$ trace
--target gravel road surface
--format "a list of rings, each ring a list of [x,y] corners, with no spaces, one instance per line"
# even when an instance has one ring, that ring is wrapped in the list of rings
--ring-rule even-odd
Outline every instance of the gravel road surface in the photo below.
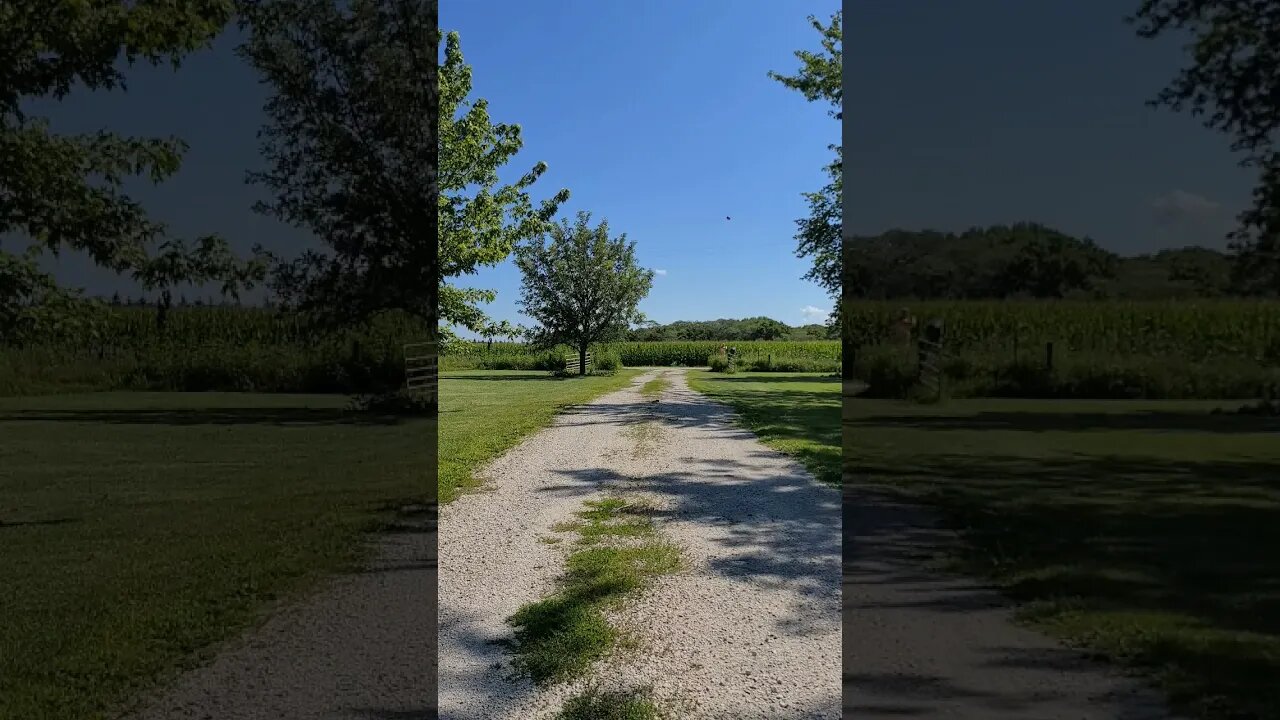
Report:
[[[684,718],[761,718],[834,719],[840,717],[839,493],[814,481],[802,467],[733,425],[730,411],[686,387],[684,370],[647,371],[630,387],[567,413],[486,469],[487,491],[465,496],[442,509],[440,520],[440,718],[452,720],[551,718],[587,681],[620,688],[650,686],[658,700]],[[611,618],[641,640],[639,649],[620,652],[594,669],[590,679],[540,689],[523,680],[511,680],[507,652],[493,641],[511,637],[505,619],[523,604],[550,594],[563,567],[564,549],[538,541],[557,523],[570,520],[584,502],[614,491],[642,497],[657,508],[659,533],[682,546],[685,569],[663,577]],[[660,373],[673,383],[657,403],[639,393],[638,386]]]

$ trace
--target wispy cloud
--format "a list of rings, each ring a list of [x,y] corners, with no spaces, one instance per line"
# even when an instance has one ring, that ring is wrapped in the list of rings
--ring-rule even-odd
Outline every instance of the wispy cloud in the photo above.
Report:
[[[658,276],[666,276],[667,274],[667,270],[663,269],[655,269],[653,272]]]
[[[1220,203],[1203,196],[1181,190],[1174,190],[1152,199],[1149,207],[1158,237],[1155,249],[1193,245],[1212,247],[1224,247],[1225,237],[1234,224],[1230,212]]]
[[[1203,222],[1219,215],[1222,205],[1203,196],[1181,190],[1174,190],[1154,199],[1151,204],[1157,221],[1167,224],[1181,224],[1189,222]]]
[[[829,310],[810,305],[808,305],[801,309],[801,313],[807,322],[817,322],[826,318],[829,314]]]

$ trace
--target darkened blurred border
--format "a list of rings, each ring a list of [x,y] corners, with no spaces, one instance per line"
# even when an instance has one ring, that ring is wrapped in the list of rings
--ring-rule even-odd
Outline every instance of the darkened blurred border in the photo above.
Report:
[[[428,626],[422,629],[427,634],[431,666],[423,670],[429,673],[429,717],[438,718],[438,521],[438,412],[429,424],[428,436],[424,439],[428,444],[428,466],[423,475],[429,501],[428,532],[428,576],[423,599],[428,605]],[[425,0],[434,30],[432,34],[429,51],[433,61],[430,65],[428,103],[431,132],[436,138],[429,156],[428,166],[423,170],[428,174],[430,202],[434,205],[438,202],[439,95],[438,60],[441,34],[439,30],[439,0]],[[428,323],[430,341],[438,353],[438,317]],[[438,214],[433,210],[428,213],[432,235],[438,236]],[[438,388],[438,362],[434,362],[431,372],[437,376],[432,378],[433,388]],[[433,390],[433,396],[438,397],[438,392]],[[438,262],[438,257],[432,257],[433,261]]]
[[[853,523],[852,475],[853,465],[853,439],[850,401],[854,390],[848,373],[842,373],[842,443],[843,476],[842,487],[842,716],[847,719],[853,717],[852,704],[851,672],[848,663],[853,654],[855,638],[851,637],[851,608],[849,604],[851,579],[850,569],[856,530]],[[846,304],[852,299],[848,282],[850,263],[849,243],[851,203],[850,189],[854,184],[848,181],[849,167],[858,161],[853,140],[854,122],[858,112],[848,112],[842,107],[841,141],[844,151],[842,198],[842,286],[841,303]],[[849,27],[857,27],[856,6],[853,0],[842,0],[843,23],[841,45],[847,52]],[[847,67],[842,67],[842,98],[853,97],[851,75]],[[842,357],[846,366],[851,366],[854,358],[846,351]],[[842,341],[847,337],[847,324],[842,322]]]

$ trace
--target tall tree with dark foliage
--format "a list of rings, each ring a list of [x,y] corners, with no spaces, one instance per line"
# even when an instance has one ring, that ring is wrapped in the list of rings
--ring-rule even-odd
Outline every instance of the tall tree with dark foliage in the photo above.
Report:
[[[249,38],[237,51],[259,71],[272,92],[265,106],[268,122],[259,134],[267,169],[250,173],[249,180],[270,189],[274,197],[259,204],[256,209],[311,232],[326,246],[291,259],[277,259],[272,284],[285,308],[299,311],[322,327],[358,326],[386,312],[399,311],[421,318],[434,330],[438,304],[439,266],[437,254],[438,140],[434,119],[438,110],[437,57],[438,37],[435,0],[264,0],[246,3],[243,16]]]
[[[1259,170],[1259,179],[1252,196],[1252,205],[1240,214],[1238,227],[1230,236],[1239,254],[1234,280],[1246,291],[1280,293],[1280,150],[1275,146],[1280,125],[1280,4],[1272,0],[1143,0],[1130,20],[1142,38],[1155,38],[1167,35],[1190,36],[1191,61],[1150,103],[1155,106],[1164,106],[1202,118],[1205,126],[1225,133],[1232,138],[1231,148],[1242,155],[1242,164]]]

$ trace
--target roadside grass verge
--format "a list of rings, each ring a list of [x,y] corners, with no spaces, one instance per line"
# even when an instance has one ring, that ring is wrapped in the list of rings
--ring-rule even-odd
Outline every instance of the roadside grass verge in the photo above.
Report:
[[[294,597],[322,576],[357,566],[366,556],[362,535],[397,518],[396,510],[427,502],[424,473],[433,460],[434,419],[399,419],[351,413],[346,397],[199,393],[106,393],[0,399],[0,624],[0,718],[64,718],[72,720],[113,717],[157,681],[202,661],[215,644],[254,624],[274,602]]]
[[[516,630],[510,644],[513,655],[513,669],[540,684],[554,683],[580,676],[624,639],[605,617],[605,610],[614,607],[629,594],[641,589],[651,576],[675,571],[680,565],[679,547],[658,539],[645,510],[619,497],[589,502],[578,515],[579,521],[558,527],[561,532],[577,532],[580,538],[568,555],[560,586],[552,596],[524,605],[506,621]],[[610,537],[613,543],[601,542]]]
[[[729,376],[703,371],[690,371],[687,377],[691,388],[732,407],[738,414],[742,425],[754,433],[768,446],[798,458],[816,478],[825,483],[839,485],[841,478],[841,399],[839,378],[807,373],[754,373],[748,376]]]
[[[854,399],[850,409],[852,483],[871,489],[887,490],[933,508],[965,539],[957,559],[962,569],[989,578],[1021,604],[1020,619],[1051,634],[1127,666],[1144,670],[1167,692],[1176,710],[1201,718],[1277,720],[1280,713],[1280,567],[1274,550],[1280,546],[1280,418],[1210,412],[1217,407],[1232,409],[1240,402],[961,400],[931,407],[891,401]]]
[[[603,690],[593,687],[570,699],[556,716],[554,720],[659,720],[662,716],[657,705],[652,699],[650,690],[646,688],[627,690]]]
[[[451,502],[461,493],[481,483],[472,473],[518,443],[530,434],[550,424],[557,413],[569,406],[585,403],[598,396],[625,387],[640,371],[625,368],[613,376],[558,377],[542,372],[481,370],[477,371],[442,372],[440,376],[439,401],[439,444],[438,491],[440,504]]]

